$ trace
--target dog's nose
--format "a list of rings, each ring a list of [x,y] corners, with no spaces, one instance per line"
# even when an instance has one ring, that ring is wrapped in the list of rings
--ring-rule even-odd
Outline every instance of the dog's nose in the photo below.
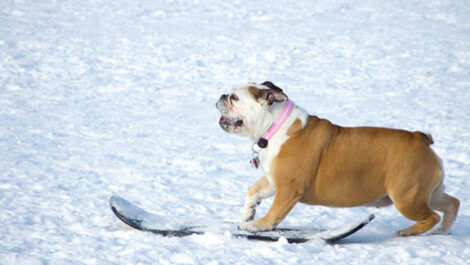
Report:
[[[220,98],[220,100],[226,100],[228,96],[227,94],[223,94]]]

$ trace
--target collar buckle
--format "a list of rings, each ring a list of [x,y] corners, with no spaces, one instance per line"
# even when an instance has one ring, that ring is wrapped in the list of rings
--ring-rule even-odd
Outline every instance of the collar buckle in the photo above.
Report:
[[[266,148],[268,144],[268,140],[262,137],[258,140],[258,141],[257,145],[261,148]]]

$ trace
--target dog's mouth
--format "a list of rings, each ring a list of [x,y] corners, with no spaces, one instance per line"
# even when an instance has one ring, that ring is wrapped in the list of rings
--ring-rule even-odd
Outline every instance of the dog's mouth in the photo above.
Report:
[[[242,119],[238,118],[230,118],[222,115],[220,118],[219,123],[222,128],[227,131],[234,130],[243,126],[244,124]]]
[[[224,131],[231,133],[239,133],[243,130],[244,124],[243,119],[238,117],[235,115],[229,115],[226,104],[227,104],[227,96],[225,95],[224,94],[216,104],[217,109],[221,112],[221,116],[219,120],[219,124]]]

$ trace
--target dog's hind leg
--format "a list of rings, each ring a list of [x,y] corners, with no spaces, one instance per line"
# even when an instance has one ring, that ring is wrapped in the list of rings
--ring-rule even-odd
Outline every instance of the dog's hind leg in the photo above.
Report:
[[[400,202],[396,202],[395,205],[400,212],[407,218],[416,222],[415,224],[405,229],[400,230],[395,233],[399,236],[406,236],[417,235],[428,231],[435,225],[439,222],[440,218],[438,214],[431,210],[428,206],[426,202],[409,204],[408,203],[400,204]]]
[[[251,186],[248,192],[244,207],[243,222],[248,222],[254,220],[256,212],[256,206],[261,203],[261,199],[262,200],[273,195],[275,191],[274,185],[271,185],[264,175],[260,180]]]
[[[450,229],[452,226],[457,216],[458,211],[460,203],[459,200],[445,193],[444,192],[444,187],[442,183],[433,191],[431,195],[430,204],[431,209],[443,212],[443,220],[439,227],[431,233],[438,234],[448,234]]]
[[[432,150],[416,145],[412,157],[408,157],[404,167],[398,167],[393,173],[396,180],[402,180],[391,183],[389,187],[389,194],[396,208],[407,218],[417,222],[408,228],[397,231],[397,235],[403,236],[416,235],[427,232],[433,228],[441,219],[439,215],[433,210],[444,211],[444,220],[441,229],[449,229],[455,219],[457,213],[458,203],[455,199],[443,193],[443,175],[442,162]]]
[[[439,215],[431,209],[429,205],[430,199],[430,195],[434,189],[434,187],[425,183],[421,186],[415,185],[405,185],[400,188],[396,188],[390,191],[389,195],[398,211],[407,218],[416,222],[415,224],[405,229],[397,231],[396,234],[400,236],[409,236],[421,234],[428,231],[438,223],[440,219]]]

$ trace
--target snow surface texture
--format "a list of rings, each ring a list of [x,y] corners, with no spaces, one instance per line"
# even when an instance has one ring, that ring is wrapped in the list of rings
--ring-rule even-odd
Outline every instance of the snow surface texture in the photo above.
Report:
[[[433,1],[385,0],[256,1],[174,0],[150,1],[96,0],[70,1],[1,0],[0,8],[0,264],[374,264],[467,264],[470,259],[470,177],[470,6],[466,0]],[[218,126],[219,115],[214,105],[217,98],[235,84],[251,81],[261,82],[269,79],[284,89],[293,101],[313,114],[346,126],[373,125],[424,131],[432,134],[436,142],[433,147],[445,163],[447,192],[462,200],[459,216],[449,236],[394,237],[394,231],[412,224],[392,207],[379,209],[367,208],[338,209],[298,205],[283,222],[282,226],[302,226],[321,229],[335,228],[372,212],[377,216],[371,224],[341,244],[330,246],[320,242],[290,245],[282,241],[276,243],[254,242],[211,234],[181,238],[164,238],[130,228],[117,219],[108,208],[108,200],[113,194],[120,195],[176,223],[206,218],[236,221],[240,219],[246,191],[262,174],[249,168],[252,142],[225,134]],[[266,213],[272,199],[260,204],[259,215]]]

